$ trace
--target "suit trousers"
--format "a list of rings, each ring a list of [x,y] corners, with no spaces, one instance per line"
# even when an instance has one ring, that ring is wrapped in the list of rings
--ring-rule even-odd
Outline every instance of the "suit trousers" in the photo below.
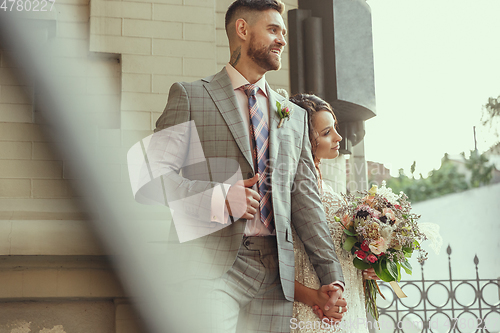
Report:
[[[183,309],[190,313],[186,319],[186,314],[173,316],[177,320],[184,317],[183,322],[176,325],[176,332],[246,333],[251,332],[290,332],[290,320],[292,316],[293,303],[285,299],[280,280],[278,264],[277,243],[275,236],[251,237],[244,237],[233,266],[220,278],[204,280],[200,279],[192,280],[179,290],[197,290],[193,296],[186,299],[191,305],[183,305],[178,304],[177,311]]]

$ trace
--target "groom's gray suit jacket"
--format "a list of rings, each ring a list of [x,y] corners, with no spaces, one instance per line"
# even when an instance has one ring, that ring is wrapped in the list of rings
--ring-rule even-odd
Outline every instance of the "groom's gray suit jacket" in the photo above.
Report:
[[[307,114],[302,108],[294,105],[291,119],[278,129],[277,102],[285,99],[267,86],[270,111],[269,156],[272,173],[271,182],[280,276],[284,294],[289,301],[294,301],[294,255],[292,235],[292,223],[300,237],[322,284],[344,280],[327,225],[324,210],[319,195],[308,135]],[[245,126],[240,114],[237,100],[228,73],[224,69],[217,74],[192,83],[176,83],[171,87],[166,108],[157,121],[155,132],[194,120],[206,160],[225,158],[238,162],[244,179],[252,177],[255,173],[250,144],[250,131]],[[180,244],[175,229],[171,227],[169,252],[171,256],[169,264],[174,279],[183,280],[189,278],[216,278],[221,276],[233,265],[242,241],[246,220],[240,219],[222,229],[203,237]],[[223,181],[215,175],[220,166],[211,165],[210,169],[214,177],[210,180],[198,178],[199,172],[197,165],[176,170],[166,190],[175,188],[176,195],[186,198],[194,194],[207,193],[203,198],[204,203],[193,204],[189,210],[192,215],[203,221],[210,227],[215,222],[210,222],[210,211],[199,207],[210,207],[211,191]]]

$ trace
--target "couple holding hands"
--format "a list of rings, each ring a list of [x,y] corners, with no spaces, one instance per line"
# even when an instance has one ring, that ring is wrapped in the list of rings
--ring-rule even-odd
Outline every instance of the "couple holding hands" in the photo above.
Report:
[[[199,177],[199,167],[165,162],[166,170],[173,171],[164,182],[166,189],[180,197],[198,196],[198,203],[191,203],[187,212],[205,220],[206,225],[215,226],[212,233],[187,241],[179,241],[178,228],[171,228],[168,261],[158,265],[167,265],[171,279],[165,286],[171,296],[170,305],[164,312],[172,324],[168,332],[321,332],[326,331],[367,332],[362,279],[378,279],[373,271],[360,271],[353,266],[351,254],[341,250],[342,226],[334,220],[339,198],[322,180],[319,166],[321,159],[332,159],[338,156],[341,137],[336,130],[337,121],[331,106],[316,95],[300,94],[287,99],[271,89],[265,79],[266,71],[279,70],[285,42],[286,29],[283,19],[284,4],[278,0],[235,0],[226,11],[225,24],[231,55],[230,62],[217,74],[192,83],[175,83],[171,88],[165,110],[156,123],[155,134],[178,125],[194,122],[197,142],[202,148],[204,157],[209,161],[218,158],[236,161],[244,179],[229,185],[216,177]],[[162,150],[162,154],[189,154],[194,149],[178,146],[175,142],[161,149],[161,142],[156,142],[156,151]],[[212,164],[209,171],[213,176],[225,166]]]

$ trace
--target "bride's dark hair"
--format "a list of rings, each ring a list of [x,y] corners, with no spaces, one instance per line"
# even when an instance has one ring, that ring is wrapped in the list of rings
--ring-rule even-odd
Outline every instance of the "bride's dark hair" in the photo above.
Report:
[[[335,115],[333,109],[330,104],[319,97],[315,95],[311,94],[297,94],[291,97],[290,96],[290,101],[296,104],[305,109],[308,115],[309,135],[309,139],[311,143],[311,150],[312,154],[316,167],[319,171],[315,154],[318,143],[317,136],[315,132],[313,123],[316,113],[320,111],[327,111],[331,113],[333,117],[335,122],[335,126],[337,126],[337,120]]]

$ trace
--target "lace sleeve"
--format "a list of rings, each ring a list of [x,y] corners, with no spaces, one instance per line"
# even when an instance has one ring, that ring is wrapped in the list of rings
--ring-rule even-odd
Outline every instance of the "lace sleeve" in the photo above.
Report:
[[[328,225],[335,247],[335,251],[338,257],[348,261],[352,261],[353,259],[352,255],[348,252],[342,249],[341,245],[345,236],[342,225],[335,221],[335,217],[338,211],[345,202],[343,198],[338,194],[329,186],[324,183],[322,185],[323,187],[322,200]]]
[[[327,220],[329,224],[334,222],[334,218],[341,205],[343,199],[340,195],[333,191],[331,187],[324,182],[322,184],[323,189],[322,200]]]

